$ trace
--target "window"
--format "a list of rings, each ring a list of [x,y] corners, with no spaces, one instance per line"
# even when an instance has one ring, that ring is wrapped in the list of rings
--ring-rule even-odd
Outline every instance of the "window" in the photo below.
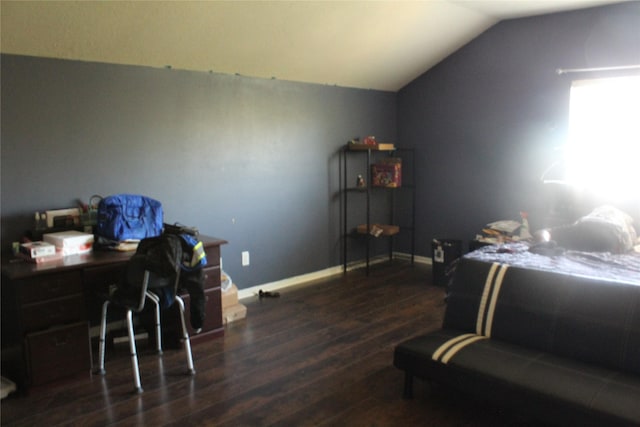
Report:
[[[639,197],[640,191],[640,76],[632,76],[601,79],[573,81],[570,94],[569,137],[565,158],[567,181],[584,189],[619,200],[626,200]]]

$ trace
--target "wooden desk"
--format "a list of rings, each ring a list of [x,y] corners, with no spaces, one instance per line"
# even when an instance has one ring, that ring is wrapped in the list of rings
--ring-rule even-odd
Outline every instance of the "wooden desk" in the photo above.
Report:
[[[97,293],[107,293],[110,284],[117,283],[132,252],[95,251],[89,254],[69,256],[59,260],[38,264],[15,260],[3,260],[1,289],[2,293],[2,375],[14,381],[23,392],[28,386],[42,384],[69,376],[91,372],[92,356],[89,327],[99,325],[102,300]],[[204,267],[205,281],[206,314],[202,332],[194,337],[193,330],[189,328],[192,344],[224,334],[222,318],[220,278],[220,246],[228,242],[221,239],[200,235],[207,255],[208,264]],[[179,329],[168,327],[163,336],[167,347],[179,343]],[[183,294],[188,316],[190,303],[188,294]],[[172,316],[170,312],[162,316]]]

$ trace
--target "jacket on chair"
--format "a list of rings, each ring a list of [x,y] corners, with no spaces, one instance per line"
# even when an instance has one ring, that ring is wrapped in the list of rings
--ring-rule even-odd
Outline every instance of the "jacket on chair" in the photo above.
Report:
[[[205,315],[204,276],[202,268],[183,269],[183,260],[192,258],[191,250],[187,243],[177,235],[166,233],[156,237],[146,238],[140,241],[136,251],[127,265],[125,276],[118,289],[123,298],[137,298],[143,279],[145,269],[151,272],[148,288],[160,297],[162,307],[166,308],[172,305],[175,298],[176,287],[175,282],[176,276],[179,275],[178,288],[186,290],[190,296],[190,321],[193,329],[200,329],[203,324]]]

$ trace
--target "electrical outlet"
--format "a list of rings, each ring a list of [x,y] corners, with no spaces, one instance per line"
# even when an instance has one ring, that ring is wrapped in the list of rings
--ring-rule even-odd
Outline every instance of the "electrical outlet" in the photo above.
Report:
[[[242,266],[249,266],[250,262],[250,256],[248,251],[243,251],[242,254]]]

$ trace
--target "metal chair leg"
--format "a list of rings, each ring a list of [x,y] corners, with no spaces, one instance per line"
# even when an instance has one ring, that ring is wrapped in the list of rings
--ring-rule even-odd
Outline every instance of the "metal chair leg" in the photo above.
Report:
[[[137,309],[133,308],[128,308],[126,312],[126,319],[130,350],[131,361],[134,378],[135,391],[139,393],[143,391],[141,384],[140,374],[133,323],[133,310],[137,313],[141,311],[144,307],[144,303],[147,297],[152,300],[155,306],[155,323],[157,338],[157,349],[159,354],[162,354],[162,337],[160,317],[160,298],[154,293],[147,291],[147,287],[150,275],[149,271],[145,271],[144,282],[141,292],[141,300]],[[188,363],[188,371],[191,375],[195,374],[193,359],[189,336],[184,315],[185,311],[185,306],[183,300],[176,294],[175,300],[179,307],[183,341]],[[106,341],[106,321],[108,308],[110,301],[108,300],[103,303],[100,331],[99,354],[99,365],[98,372],[104,374],[105,372],[104,364]]]
[[[195,370],[193,361],[189,335],[187,329],[184,315],[185,311],[185,306],[181,296],[175,295],[175,301],[179,306],[183,340],[185,351],[187,356],[188,370],[188,374],[195,375]]]
[[[106,373],[104,366],[106,339],[106,325],[107,311],[109,303],[108,300],[103,303],[102,309],[101,320],[99,343],[99,365],[96,373],[103,375]]]
[[[155,309],[155,321],[157,351],[159,355],[163,353],[162,346],[162,337],[160,315],[160,302],[159,297],[151,292],[146,291],[146,296],[154,303]]]
[[[132,366],[134,377],[135,391],[140,394],[143,390],[141,384],[136,348],[135,337],[133,327],[132,314],[132,310],[128,309],[126,313],[127,326],[128,332],[130,349]]]

